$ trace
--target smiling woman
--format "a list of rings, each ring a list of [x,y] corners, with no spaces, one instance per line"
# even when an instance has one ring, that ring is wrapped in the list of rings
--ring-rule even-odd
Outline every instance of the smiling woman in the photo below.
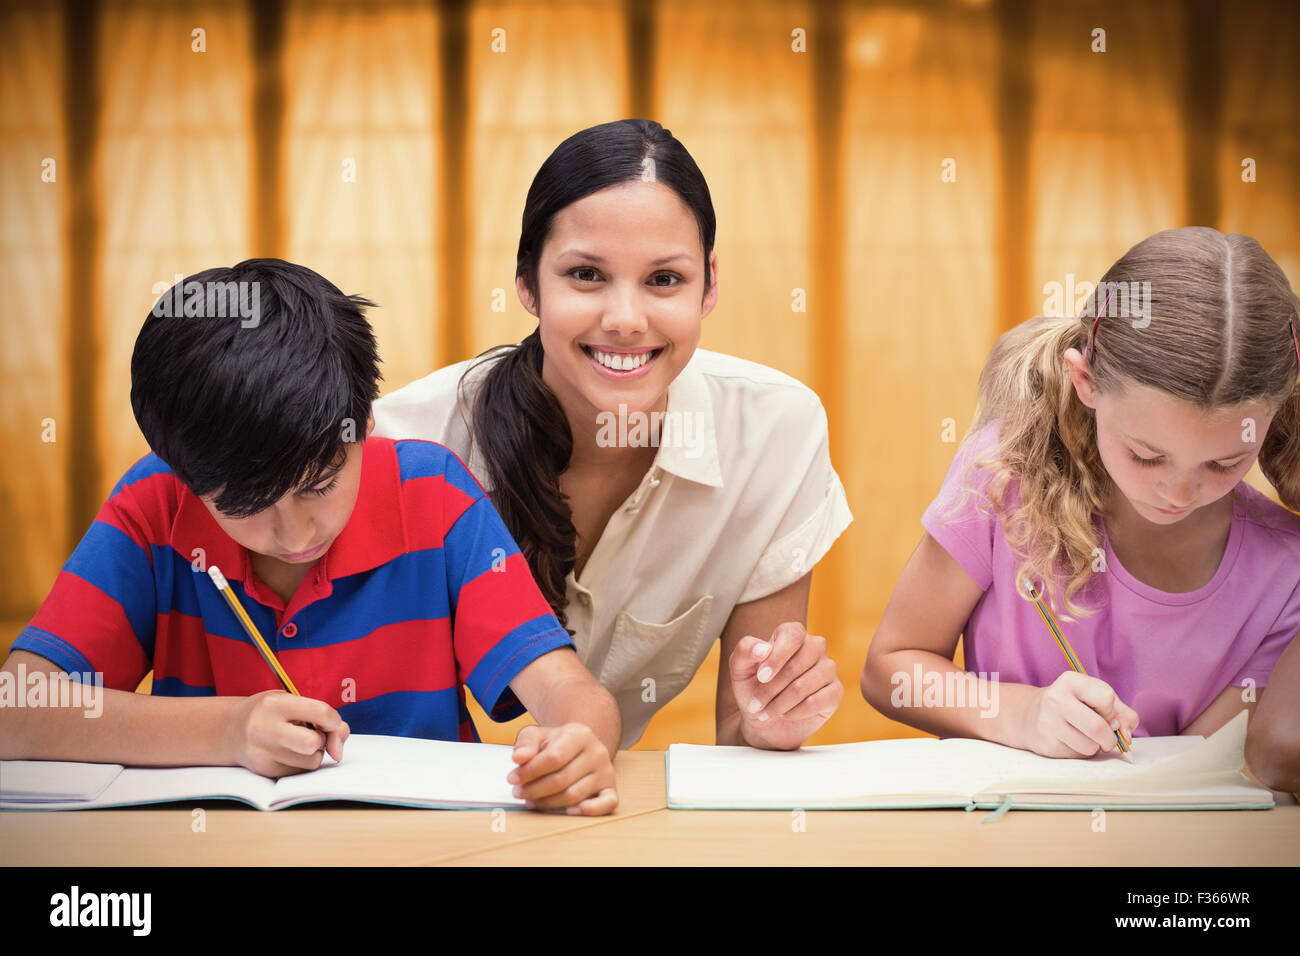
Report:
[[[517,293],[539,327],[522,342],[436,372],[381,399],[374,407],[379,435],[434,440],[459,453],[488,490],[554,611],[571,631],[584,664],[617,699],[623,722],[623,748],[636,743],[655,712],[685,688],[719,637],[723,643],[716,707],[717,742],[781,749],[798,747],[833,714],[844,693],[824,639],[805,632],[811,570],[851,520],[843,488],[830,462],[826,417],[816,393],[784,373],[738,358],[697,349],[702,322],[718,301],[716,223],[707,183],[685,148],[656,122],[625,120],[585,129],[561,143],[537,172],[526,200],[517,259]]]

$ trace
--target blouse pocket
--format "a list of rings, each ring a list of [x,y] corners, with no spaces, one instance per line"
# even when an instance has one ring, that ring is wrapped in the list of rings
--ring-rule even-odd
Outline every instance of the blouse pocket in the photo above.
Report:
[[[614,693],[629,686],[643,689],[647,678],[653,679],[656,699],[662,704],[686,686],[702,662],[717,635],[708,628],[714,595],[704,595],[686,611],[671,621],[661,624],[644,622],[623,611],[617,616],[610,649],[598,678],[601,684]]]

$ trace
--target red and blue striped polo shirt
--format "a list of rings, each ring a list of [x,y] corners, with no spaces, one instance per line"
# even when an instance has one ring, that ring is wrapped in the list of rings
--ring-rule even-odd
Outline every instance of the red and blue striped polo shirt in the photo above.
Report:
[[[287,604],[253,574],[247,551],[222,531],[204,505],[155,454],[145,456],[126,473],[61,571],[48,597],[12,646],[43,656],[70,673],[101,672],[105,687],[133,691],[152,667],[152,694],[174,696],[249,695],[281,686],[205,571],[215,563],[301,693],[334,706],[356,733],[477,741],[478,737],[465,705],[465,685],[496,721],[511,719],[524,711],[508,685],[527,664],[551,650],[573,645],[535,583],[525,559],[480,485],[454,453],[433,442],[372,437],[365,440],[357,502],[348,522]]]

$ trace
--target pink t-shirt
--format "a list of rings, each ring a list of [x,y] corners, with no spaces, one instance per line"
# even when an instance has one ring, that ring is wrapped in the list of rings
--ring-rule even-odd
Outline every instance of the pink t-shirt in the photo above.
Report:
[[[1051,608],[1086,672],[1105,681],[1141,716],[1137,735],[1159,736],[1180,734],[1229,684],[1239,686],[1248,679],[1263,688],[1284,647],[1300,632],[1300,519],[1242,481],[1234,490],[1234,513],[1225,552],[1213,579],[1193,592],[1167,593],[1142,583],[1122,567],[1102,529],[1106,571],[1096,573],[1076,602],[1097,611],[1076,621],[1062,621],[1062,608]],[[964,629],[965,669],[1010,682],[1046,687],[1070,666],[1032,603],[1017,593],[1014,574],[1019,564],[987,499],[990,469],[974,468],[968,476],[972,493],[963,508],[944,521],[947,506],[959,498],[968,459],[983,457],[996,439],[996,424],[971,435],[959,449],[940,492],[921,518],[926,530],[984,591]],[[1015,502],[1015,481],[1008,500]]]

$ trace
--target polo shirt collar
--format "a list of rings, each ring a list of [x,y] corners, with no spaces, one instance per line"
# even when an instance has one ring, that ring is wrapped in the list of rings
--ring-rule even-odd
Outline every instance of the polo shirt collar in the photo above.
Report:
[[[372,436],[365,441],[356,503],[346,525],[317,564],[318,579],[323,582],[373,569],[405,553],[406,545],[400,498],[401,484],[394,442]],[[203,567],[217,565],[227,579],[242,581],[247,589],[252,572],[248,551],[224,532],[203,503],[183,484],[180,501],[169,542],[175,550],[193,562],[203,558]]]
[[[402,508],[401,481],[394,441],[371,436],[364,442],[362,469],[357,498],[351,517],[322,560],[328,578],[333,579],[360,573],[382,566],[405,553],[407,548]]]
[[[723,487],[720,467],[712,399],[705,377],[696,364],[697,353],[668,388],[665,430],[655,461],[655,466],[686,480],[713,487]]]

